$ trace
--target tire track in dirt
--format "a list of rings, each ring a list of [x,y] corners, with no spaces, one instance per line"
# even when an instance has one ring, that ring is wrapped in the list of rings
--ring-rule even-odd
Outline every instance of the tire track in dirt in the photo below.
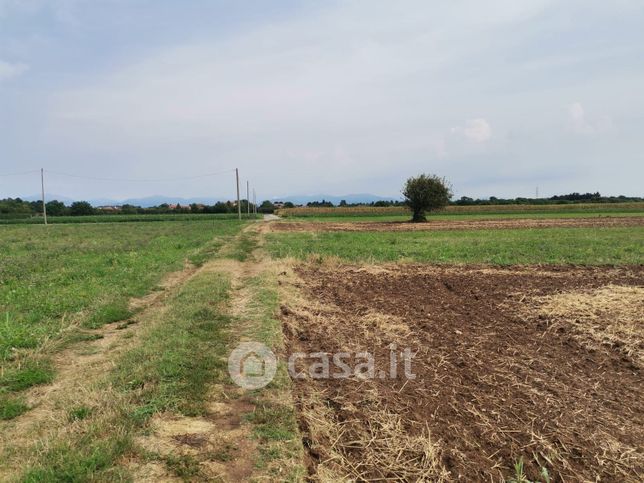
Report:
[[[136,438],[136,444],[146,450],[168,458],[183,458],[188,457],[198,465],[198,472],[192,479],[199,481],[246,481],[253,476],[257,442],[252,436],[250,426],[244,423],[243,416],[255,410],[255,405],[241,389],[231,384],[215,384],[212,388],[205,414],[201,416],[187,416],[171,413],[157,414],[150,420],[150,432]],[[248,303],[244,280],[256,271],[252,263],[226,259],[219,259],[205,263],[203,271],[228,274],[231,285],[231,296],[229,302],[229,314],[236,320],[243,321],[244,311]],[[134,476],[134,481],[149,482],[179,480],[162,461],[142,461],[134,459],[127,462],[127,467]],[[236,333],[242,329],[235,321],[229,331]]]
[[[19,460],[12,460],[11,456],[6,457],[0,470],[0,476],[12,473],[25,466],[24,453],[36,443],[48,446],[49,442],[69,430],[68,411],[75,407],[109,405],[95,386],[99,379],[111,369],[117,356],[136,343],[136,335],[151,317],[161,317],[165,309],[163,302],[199,271],[186,260],[183,270],[167,274],[159,284],[156,290],[140,298],[130,299],[129,306],[135,313],[128,319],[107,324],[97,329],[83,329],[82,333],[96,339],[74,343],[59,351],[55,351],[56,340],[46,344],[39,350],[43,353],[52,352],[51,360],[55,373],[53,383],[32,387],[26,393],[25,397],[30,410],[15,419],[0,423],[3,449],[11,448],[11,454],[21,455]],[[67,331],[78,330],[78,325],[72,325]]]
[[[152,417],[150,433],[136,439],[137,444],[146,450],[154,452],[166,457],[189,457],[199,465],[198,474],[191,478],[196,481],[214,481],[233,482],[267,478],[257,466],[259,454],[259,441],[253,434],[252,424],[244,421],[245,417],[256,410],[256,395],[231,384],[220,383],[213,386],[206,414],[200,417],[191,417],[172,414],[162,414]],[[238,237],[255,233],[259,236],[257,245],[243,262],[230,259],[220,259],[206,263],[204,270],[227,274],[231,282],[230,298],[227,305],[229,314],[234,320],[230,330],[233,335],[234,345],[247,340],[257,310],[254,306],[254,293],[248,282],[270,268],[262,252],[264,224],[248,226]],[[164,480],[171,481],[176,478],[161,461],[146,462],[134,460],[127,464],[136,481],[153,482]]]

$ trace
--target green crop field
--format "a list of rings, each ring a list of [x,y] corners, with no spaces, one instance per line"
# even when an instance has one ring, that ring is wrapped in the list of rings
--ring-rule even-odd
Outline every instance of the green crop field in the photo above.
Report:
[[[521,229],[418,232],[335,232],[313,233],[272,233],[267,236],[269,251],[274,258],[293,257],[304,259],[313,255],[333,256],[352,261],[397,261],[401,260],[436,263],[485,263],[506,265],[515,264],[582,264],[595,265],[618,264],[644,264],[644,228],[638,227],[600,229],[572,228]]]

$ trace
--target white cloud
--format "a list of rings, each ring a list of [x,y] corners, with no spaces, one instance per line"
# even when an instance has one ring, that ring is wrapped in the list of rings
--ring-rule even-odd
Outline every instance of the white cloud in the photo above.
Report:
[[[27,70],[28,66],[24,64],[18,63],[11,63],[0,60],[0,82],[13,78],[18,76]]]
[[[613,124],[611,118],[607,116],[589,118],[586,114],[584,107],[580,102],[573,102],[568,108],[568,115],[569,125],[573,132],[581,134],[593,134],[607,131],[612,128]]]
[[[490,139],[492,135],[492,129],[489,123],[486,119],[482,118],[468,120],[465,125],[464,132],[465,136],[470,140],[479,143],[484,142]]]

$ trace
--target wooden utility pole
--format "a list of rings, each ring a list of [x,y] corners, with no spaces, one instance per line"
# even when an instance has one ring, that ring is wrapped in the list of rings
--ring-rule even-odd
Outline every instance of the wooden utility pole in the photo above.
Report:
[[[238,168],[236,168],[236,183],[237,201],[238,215],[238,219],[241,220],[241,211],[240,196],[239,175]]]
[[[44,170],[45,169],[41,168],[41,186],[42,204],[44,223],[44,225],[47,225],[47,220],[46,205],[45,199],[44,178]]]
[[[249,182],[247,179],[247,214],[250,215],[250,193],[249,186]]]
[[[253,190],[253,211],[254,215],[257,215],[257,209],[256,196],[256,192],[254,188]]]

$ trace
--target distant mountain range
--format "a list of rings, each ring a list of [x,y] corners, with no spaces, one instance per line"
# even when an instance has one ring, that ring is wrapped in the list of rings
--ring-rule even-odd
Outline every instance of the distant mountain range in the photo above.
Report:
[[[141,198],[133,198],[122,200],[118,200],[102,198],[84,200],[95,206],[115,206],[127,204],[144,207],[157,206],[163,204],[175,204],[188,205],[193,203],[197,203],[211,205],[219,201],[226,201],[228,198],[201,197],[187,198],[163,196],[164,195],[157,195]],[[396,199],[401,199],[394,197],[384,197],[366,193],[361,194],[351,194],[340,196],[324,194],[308,195],[299,195],[280,197],[272,197],[271,201],[276,201],[291,202],[295,204],[305,204],[309,202],[326,200],[331,202],[337,206],[343,199],[348,203],[369,203],[377,201]],[[65,196],[54,194],[46,194],[46,201],[57,200],[69,205],[75,201],[80,201]],[[30,201],[36,201],[40,200],[40,196],[36,195],[22,197],[23,200]]]

